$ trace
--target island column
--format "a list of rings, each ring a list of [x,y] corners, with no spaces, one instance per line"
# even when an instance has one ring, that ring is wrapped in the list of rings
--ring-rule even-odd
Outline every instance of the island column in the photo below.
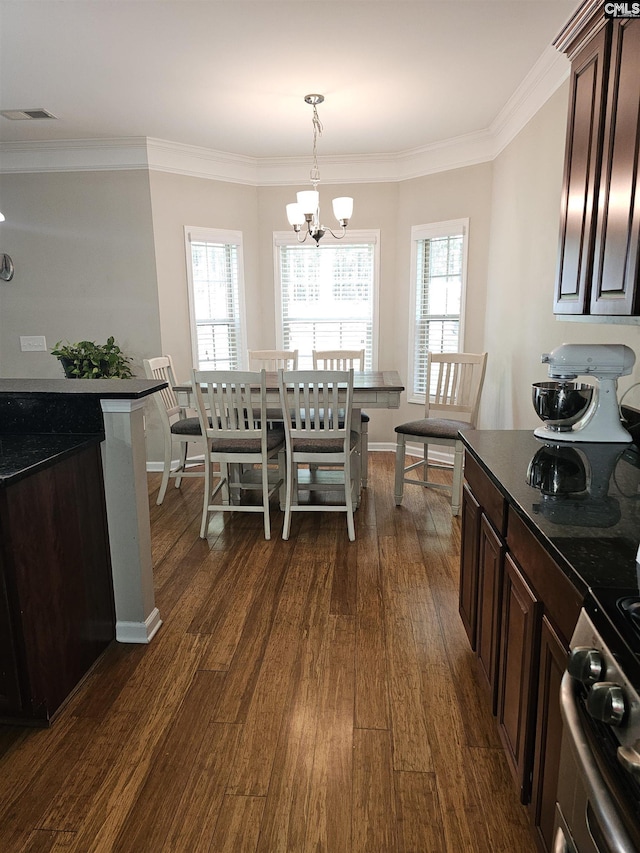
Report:
[[[143,414],[144,403],[142,399],[104,399],[100,401],[103,414],[105,438],[103,445],[103,465],[116,617],[116,638],[119,642],[134,643],[149,643],[162,623],[159,612],[155,605],[153,582]]]

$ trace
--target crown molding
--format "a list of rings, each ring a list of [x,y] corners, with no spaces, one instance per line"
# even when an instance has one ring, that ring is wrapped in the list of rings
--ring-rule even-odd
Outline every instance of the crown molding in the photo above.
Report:
[[[77,171],[148,169],[147,142],[144,137],[126,138],[68,140],[0,143],[0,173],[56,172]]]
[[[135,137],[111,139],[63,140],[43,142],[0,142],[0,173],[131,170],[142,169],[256,186],[278,186],[298,184],[308,180],[310,158],[253,158],[152,138]],[[569,73],[569,61],[549,46],[488,129],[414,149],[391,154],[353,155],[319,158],[324,183],[348,183],[397,182],[493,160],[520,131],[564,81]]]

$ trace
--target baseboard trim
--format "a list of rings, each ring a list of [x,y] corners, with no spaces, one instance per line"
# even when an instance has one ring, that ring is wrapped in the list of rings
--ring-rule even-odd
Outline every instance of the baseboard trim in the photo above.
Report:
[[[118,642],[127,643],[146,644],[150,643],[162,624],[158,609],[155,607],[144,622],[138,622],[124,621],[120,620],[116,622],[116,639]]]

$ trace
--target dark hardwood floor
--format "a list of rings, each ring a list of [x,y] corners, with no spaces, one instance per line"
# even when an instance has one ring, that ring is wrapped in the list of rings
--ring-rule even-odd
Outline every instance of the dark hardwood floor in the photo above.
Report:
[[[149,476],[156,600],[164,624],[149,646],[113,644],[47,731],[0,726],[0,852],[5,853],[63,851],[266,853],[497,853],[534,853],[525,811],[517,797],[457,611],[459,520],[451,517],[447,493],[409,487],[402,508],[393,506],[393,454],[371,453],[368,486],[356,516],[357,540],[349,544],[344,514],[294,515],[291,540],[281,541],[282,514],[273,506],[273,539],[264,541],[260,514],[220,514],[211,519],[208,542],[198,539],[202,481],[187,480],[179,491],[170,486],[163,506],[154,505],[160,476]]]

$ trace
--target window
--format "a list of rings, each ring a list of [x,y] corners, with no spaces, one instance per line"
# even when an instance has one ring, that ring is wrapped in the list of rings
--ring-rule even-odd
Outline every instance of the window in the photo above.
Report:
[[[274,234],[277,298],[279,317],[279,348],[299,350],[299,368],[312,367],[312,350],[317,349],[365,349],[365,365],[371,369],[377,361],[377,309],[379,241],[377,231],[349,232],[340,242],[326,233],[319,244],[299,244],[290,232]]]
[[[224,230],[185,228],[193,359],[193,363],[200,369],[237,369],[242,366],[245,347],[243,292],[242,251],[242,233]]]
[[[426,365],[428,352],[458,352],[464,337],[462,332],[468,231],[468,220],[458,220],[413,227],[411,260],[412,278],[412,328],[410,334],[410,402],[424,402],[426,390]]]

